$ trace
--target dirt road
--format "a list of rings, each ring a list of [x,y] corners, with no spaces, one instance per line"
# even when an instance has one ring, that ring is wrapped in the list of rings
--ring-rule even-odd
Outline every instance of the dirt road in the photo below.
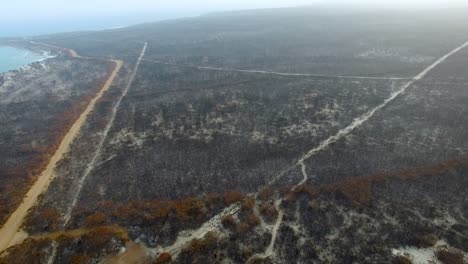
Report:
[[[72,212],[76,205],[80,196],[83,187],[86,180],[94,168],[100,156],[106,139],[114,123],[118,110],[123,99],[126,96],[132,85],[142,59],[146,51],[148,43],[144,43],[144,45],[141,52],[128,83],[123,92],[116,102],[114,108],[113,106],[111,117],[102,133],[102,137],[98,145],[91,161],[87,166],[79,180],[78,185],[76,192],[72,195],[73,199],[66,212],[64,216],[63,227],[65,228],[68,224],[71,218]]]
[[[116,60],[111,60],[116,64],[110,76],[100,90],[90,102],[78,118],[64,137],[56,151],[50,159],[46,168],[39,176],[35,183],[31,187],[24,197],[22,202],[18,207],[11,215],[5,224],[0,228],[0,253],[11,246],[17,234],[20,235],[25,233],[20,230],[21,226],[30,209],[36,204],[39,196],[46,191],[54,176],[54,170],[57,164],[70,149],[71,144],[76,137],[87,119],[88,114],[93,111],[97,102],[110,87],[116,77],[122,66],[123,62]],[[75,51],[69,50],[69,54],[73,57],[77,58],[81,58]]]
[[[363,80],[396,80],[394,81],[403,80],[409,80],[413,78],[407,77],[383,77],[361,76],[332,75],[315,74],[303,73],[294,73],[280,72],[260,70],[251,70],[228,68],[222,68],[216,67],[202,66],[183,64],[165,62],[157,60],[153,60],[143,59],[144,61],[173,66],[188,67],[201,70],[221,71],[228,72],[251,73],[255,74],[274,75],[282,76],[309,77],[315,78],[334,79],[340,79]]]
[[[367,113],[357,118],[348,126],[340,130],[334,135],[321,142],[318,146],[312,149],[299,158],[298,161],[288,168],[284,170],[278,175],[273,178],[267,185],[271,185],[277,182],[282,177],[292,170],[300,166],[304,179],[292,188],[298,187],[308,181],[305,162],[321,151],[325,150],[331,145],[349,134],[372,118],[376,113],[380,111],[402,94],[411,86],[416,82],[422,79],[436,67],[461,50],[468,47],[468,42],[466,42],[449,52],[430,65],[417,75],[412,78],[393,93],[382,103],[374,108],[370,109]],[[250,263],[258,258],[262,259],[273,255],[278,232],[283,220],[283,213],[280,207],[282,202],[281,197],[275,204],[278,211],[279,211],[279,215],[273,229],[270,244],[264,253],[255,255],[246,262]],[[185,232],[183,231],[179,233],[176,243],[172,246],[164,248],[161,252],[180,252],[180,248],[184,246],[189,240],[187,239],[183,240]],[[203,237],[208,232],[217,230],[217,225],[208,225],[205,223],[194,233],[199,237]],[[224,211],[211,219],[220,219],[225,215]],[[240,209],[238,207],[228,213],[230,214],[236,214]],[[261,71],[248,71],[250,72],[265,73]],[[183,241],[183,243],[178,243],[177,241]],[[201,69],[206,67],[197,67]]]

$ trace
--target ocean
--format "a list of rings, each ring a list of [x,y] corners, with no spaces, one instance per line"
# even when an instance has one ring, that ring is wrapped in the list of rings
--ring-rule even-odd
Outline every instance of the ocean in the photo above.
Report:
[[[128,26],[142,23],[155,22],[168,19],[172,19],[184,17],[197,16],[204,12],[195,10],[163,10],[151,12],[142,12],[135,14],[131,13],[123,15],[102,15],[94,17],[83,17],[40,19],[32,19],[23,18],[19,20],[3,19],[0,15],[0,38],[5,37],[27,37],[65,32],[102,30]]]
[[[50,54],[39,54],[31,52],[26,50],[5,46],[0,46],[0,73],[5,72],[16,69],[34,62],[41,61],[50,57]]]
[[[9,37],[28,37],[46,34],[52,34],[62,32],[110,29],[142,23],[159,21],[167,19],[172,19],[191,16],[197,16],[203,12],[199,10],[163,10],[154,12],[146,12],[139,14],[131,14],[116,16],[102,16],[91,18],[90,17],[71,19],[42,20],[38,21],[4,21],[0,16],[0,38]],[[0,46],[0,73],[19,68],[30,63],[48,58],[45,55],[32,53],[28,51],[4,46]]]

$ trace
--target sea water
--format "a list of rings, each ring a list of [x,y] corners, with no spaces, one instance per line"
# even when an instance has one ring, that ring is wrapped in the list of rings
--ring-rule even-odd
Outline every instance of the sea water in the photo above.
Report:
[[[29,51],[12,47],[4,46],[0,46],[0,73],[5,72],[16,69],[34,62],[41,61],[46,59],[50,57],[50,55],[44,52],[43,54],[34,53]]]

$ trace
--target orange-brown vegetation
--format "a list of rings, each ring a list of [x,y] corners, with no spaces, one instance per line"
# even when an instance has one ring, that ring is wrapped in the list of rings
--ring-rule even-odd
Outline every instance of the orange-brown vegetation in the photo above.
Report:
[[[229,191],[225,193],[224,192],[224,196],[226,204],[230,204],[240,202],[244,197],[244,196],[241,192],[235,191]]]
[[[305,185],[295,189],[290,192],[286,199],[287,201],[294,200],[299,193],[305,193],[311,198],[315,198],[323,193],[338,193],[342,195],[355,205],[369,205],[372,197],[372,184],[383,182],[390,180],[413,181],[423,177],[439,176],[455,168],[468,167],[468,157],[464,156],[462,157],[431,165],[417,167],[396,171],[381,173],[365,176],[352,177],[335,183],[322,185]]]
[[[170,263],[172,259],[172,257],[170,253],[164,252],[162,253],[161,253],[155,263],[155,264],[159,264]]]
[[[91,262],[92,258],[86,254],[82,254],[78,255],[72,256],[71,260],[71,264],[86,264]]]
[[[42,227],[46,230],[53,230],[58,228],[60,219],[60,214],[53,208],[41,208],[33,218],[32,214],[25,220],[24,225],[27,226],[34,224]]]
[[[104,247],[112,242],[112,240],[117,238],[123,240],[120,235],[115,233],[111,228],[104,227],[100,227],[92,230],[92,231],[85,234],[81,238],[84,244],[85,244],[92,248],[104,248]]]
[[[49,228],[52,229],[56,229],[59,223],[60,217],[59,213],[54,209],[48,208],[46,209],[44,209],[39,212],[39,218],[43,220],[42,221],[46,222]]]
[[[255,198],[250,196],[243,199],[241,204],[242,210],[246,211],[250,211],[254,208],[255,204]]]
[[[235,228],[235,227],[237,223],[233,216],[231,215],[227,215],[223,217],[221,221],[223,226],[226,228],[230,229]]]
[[[108,253],[115,252],[116,248],[115,245],[124,245],[128,240],[127,230],[117,226],[104,226],[85,229],[68,230],[57,232],[37,235],[33,235],[23,242],[8,249],[8,254],[0,259],[1,264],[7,263],[11,264],[20,263],[45,263],[50,253],[50,246],[53,240],[60,245],[76,245],[74,241],[81,241],[80,245],[80,249],[75,248],[76,250],[67,263],[90,263],[100,257],[100,252],[104,251]]]
[[[244,199],[244,195],[236,191],[232,191],[220,194],[212,193],[199,197],[192,197],[169,201],[152,200],[132,201],[125,203],[116,203],[109,201],[103,201],[98,203],[97,207],[89,208],[86,210],[94,213],[88,213],[84,210],[79,211],[78,215],[85,215],[86,223],[90,224],[94,222],[98,223],[102,221],[106,223],[115,223],[124,226],[136,224],[141,225],[153,225],[167,221],[169,218],[173,224],[195,225],[204,222],[221,208],[231,205],[233,203],[242,202],[248,208],[252,208],[256,201],[252,198],[248,198]],[[235,226],[236,222],[231,216],[223,219],[226,226]],[[96,215],[95,211],[102,212]]]
[[[247,223],[243,222],[240,222],[242,223],[237,224],[235,228],[235,231],[236,233],[241,235],[246,233],[247,232],[251,230],[251,225],[250,227]]]
[[[239,223],[236,224],[234,229],[237,234],[241,235],[245,235],[246,232],[250,231],[261,223],[261,221],[259,217],[252,211],[242,216]]]
[[[399,255],[395,257],[394,263],[397,264],[412,264],[411,258],[410,260],[408,257],[401,255]]]
[[[95,89],[82,96],[79,100],[72,102],[66,111],[54,117],[53,125],[50,126],[49,133],[50,143],[46,146],[35,147],[27,146],[19,146],[22,151],[26,150],[34,152],[29,161],[9,170],[5,173],[8,181],[1,190],[0,199],[1,210],[0,211],[0,224],[3,224],[16,207],[20,204],[31,185],[33,185],[39,175],[45,170],[50,158],[57,150],[64,136],[89,103],[94,96],[104,85],[106,81],[111,75],[117,64],[114,62],[108,62],[106,74],[96,81]]]
[[[174,202],[174,207],[178,218],[184,221],[196,218],[201,215],[206,215],[207,211],[204,204],[200,199],[194,198],[189,198],[180,200]]]
[[[184,199],[171,201],[160,201],[156,200],[152,201],[133,201],[128,203],[115,205],[112,213],[113,217],[124,222],[130,222],[138,220],[141,220],[145,223],[150,223],[165,219],[171,215],[175,215],[177,219],[183,222],[189,222],[205,216],[207,213],[205,201],[199,198],[188,198]]]
[[[259,225],[260,223],[260,219],[255,213],[251,212],[245,217],[245,221],[250,227],[254,227]]]
[[[105,233],[112,234],[124,241],[129,241],[128,230],[122,227],[115,225],[111,225],[107,226],[103,226],[88,228],[81,228],[77,229],[65,230],[54,232],[30,235],[29,238],[33,240],[39,240],[48,239],[58,241],[64,241],[68,239],[81,237],[87,234]]]
[[[278,215],[278,211],[273,203],[263,203],[260,207],[260,212],[261,214],[267,222],[274,222]]]
[[[89,216],[85,219],[85,223],[87,227],[98,226],[103,225],[106,221],[107,218],[105,214],[101,212],[97,212],[94,214]]]
[[[45,260],[49,253],[49,248],[52,242],[52,241],[48,239],[44,239],[38,240],[26,239],[22,244],[16,245],[8,249],[6,254],[0,257],[0,264],[13,264],[36,263],[41,263],[41,260]]]
[[[187,224],[197,224],[205,221],[220,209],[243,200],[244,196],[241,192],[231,191],[220,194],[212,193],[198,197],[192,197],[175,200],[161,201],[163,200],[148,200],[132,201],[124,203],[117,203],[110,201],[102,201],[98,203],[96,207],[88,208],[76,211],[74,218],[79,219],[85,219],[85,224],[91,226],[102,225],[102,223],[115,223],[123,226],[134,225],[132,224],[152,225],[171,219],[172,223]]]
[[[142,201],[133,201],[123,204],[115,204],[111,202],[100,202],[99,207],[104,210],[107,208],[115,208],[113,211],[113,216],[124,221],[130,221],[137,218],[142,219],[146,222],[152,222],[164,219],[174,214],[179,221],[190,221],[202,218],[208,213],[209,209],[223,207],[241,201],[245,196],[241,193],[236,191],[231,191],[223,194],[219,194],[211,193],[201,197],[190,197],[177,200],[167,201],[154,200]]]
[[[263,188],[258,192],[257,198],[263,201],[265,201],[269,199],[273,196],[274,192],[273,188],[271,186],[267,186]]]
[[[204,237],[203,239],[194,239],[190,242],[188,246],[181,250],[183,254],[194,255],[197,253],[207,253],[209,252],[217,246],[219,240],[219,236],[216,233],[212,232],[208,232]]]
[[[248,247],[245,247],[241,249],[238,254],[239,254],[239,256],[246,260],[252,259],[250,258],[256,253],[252,248]],[[270,263],[262,262],[265,264],[272,264],[270,261]],[[247,262],[250,264],[252,263],[252,261]],[[253,262],[255,263],[260,263],[258,262]]]
[[[225,202],[224,199],[224,197],[218,193],[209,193],[205,195],[205,200],[206,200],[208,204],[221,204]]]
[[[458,250],[452,249],[441,249],[436,253],[437,257],[442,263],[447,264],[464,264],[464,256],[462,252]]]

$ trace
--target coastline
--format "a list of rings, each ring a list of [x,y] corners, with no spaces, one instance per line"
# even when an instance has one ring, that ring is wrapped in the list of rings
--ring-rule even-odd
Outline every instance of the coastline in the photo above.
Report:
[[[4,43],[0,43],[0,74],[6,73],[10,71],[18,70],[29,65],[47,60],[56,57],[51,51],[43,50],[31,49],[25,46],[21,46]]]

